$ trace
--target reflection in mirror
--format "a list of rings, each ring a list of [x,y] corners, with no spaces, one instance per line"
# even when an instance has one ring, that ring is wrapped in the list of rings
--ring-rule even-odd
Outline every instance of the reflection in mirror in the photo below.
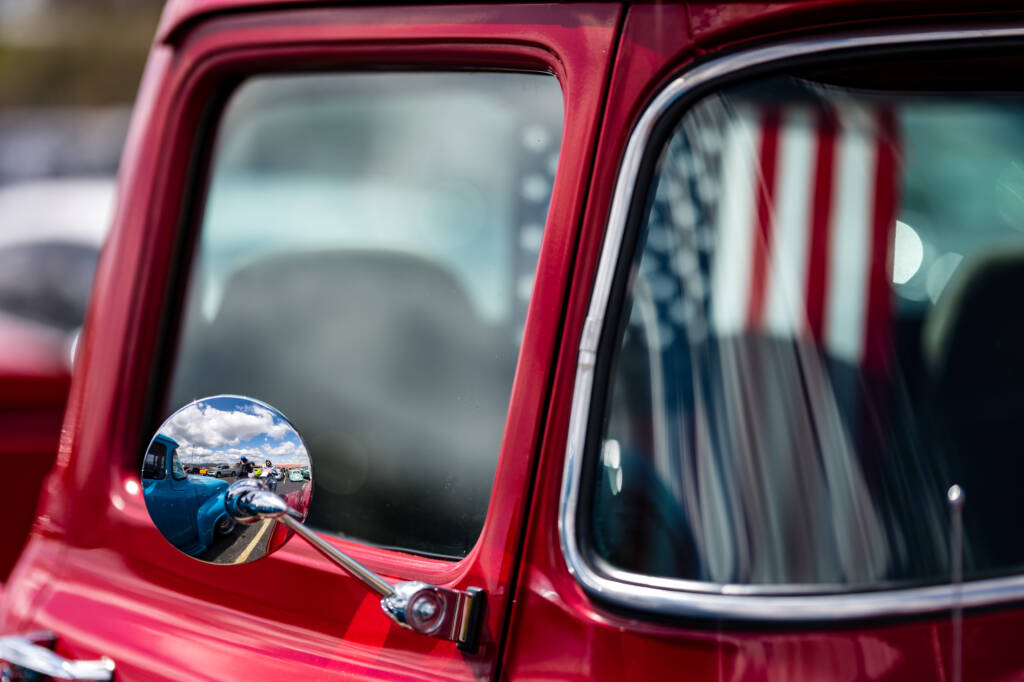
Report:
[[[262,491],[278,494],[287,505],[291,516],[303,521],[308,513],[312,489],[311,463],[305,444],[289,421],[273,407],[249,398],[226,395],[200,399],[178,410],[159,428],[144,456],[142,471],[143,492],[147,509],[158,530],[174,547],[195,558],[214,564],[240,564],[259,559],[282,546],[291,532],[274,518],[242,517],[228,513],[232,495]]]

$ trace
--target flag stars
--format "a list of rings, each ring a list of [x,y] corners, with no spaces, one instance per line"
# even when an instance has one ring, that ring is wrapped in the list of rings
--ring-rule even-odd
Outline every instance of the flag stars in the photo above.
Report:
[[[559,157],[558,153],[555,153],[548,156],[546,169],[553,178],[556,174],[558,165]]]
[[[523,130],[522,137],[522,145],[528,150],[537,153],[543,152],[551,143],[552,139],[552,135],[544,126],[535,124],[526,126]]]
[[[652,224],[649,229],[647,240],[647,246],[652,249],[661,252],[666,252],[670,250],[672,246],[669,231],[660,224],[656,225]]]
[[[520,247],[525,251],[532,253],[538,253],[542,244],[543,232],[543,226],[538,223],[530,223],[520,227],[519,236]]]
[[[648,285],[652,296],[656,301],[663,302],[667,301],[677,294],[678,290],[678,285],[674,277],[662,274],[657,274],[648,279]]]
[[[523,180],[521,191],[522,197],[527,201],[533,203],[540,203],[545,201],[548,197],[550,189],[550,184],[549,180],[539,173],[527,175]]]

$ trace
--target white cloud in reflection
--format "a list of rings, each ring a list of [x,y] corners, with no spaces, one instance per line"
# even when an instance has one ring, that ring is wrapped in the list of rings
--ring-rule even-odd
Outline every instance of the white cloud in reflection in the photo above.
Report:
[[[290,430],[284,423],[275,420],[273,413],[259,406],[252,406],[251,411],[239,410],[226,411],[201,403],[194,403],[175,414],[163,430],[166,435],[181,443],[187,442],[194,447],[220,448],[226,445],[235,445],[259,435],[264,434],[275,440],[281,440],[289,434]]]
[[[207,399],[189,405],[173,415],[161,428],[160,433],[178,442],[178,455],[186,465],[197,463],[218,464],[237,464],[242,456],[246,457],[259,467],[268,458],[276,465],[309,465],[309,456],[298,435],[280,415],[265,407],[228,396]]]

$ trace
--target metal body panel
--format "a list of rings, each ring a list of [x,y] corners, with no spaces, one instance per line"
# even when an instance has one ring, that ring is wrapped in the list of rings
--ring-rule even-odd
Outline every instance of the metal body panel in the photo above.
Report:
[[[47,472],[53,466],[70,380],[68,347],[64,335],[53,329],[0,314],[0,441],[0,469],[12,476],[8,491],[10,511],[0,529],[0,581],[5,580],[17,559],[31,528],[41,486]]]

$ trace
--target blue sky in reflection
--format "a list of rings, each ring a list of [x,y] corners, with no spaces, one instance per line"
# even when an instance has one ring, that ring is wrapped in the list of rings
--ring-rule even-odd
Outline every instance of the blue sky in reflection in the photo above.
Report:
[[[267,406],[234,396],[222,396],[197,401],[178,411],[162,427],[160,433],[175,440],[179,445],[179,456],[184,464],[200,463],[236,464],[245,455],[259,467],[268,458],[276,465],[309,465],[309,458],[306,449],[294,428],[278,413]]]

